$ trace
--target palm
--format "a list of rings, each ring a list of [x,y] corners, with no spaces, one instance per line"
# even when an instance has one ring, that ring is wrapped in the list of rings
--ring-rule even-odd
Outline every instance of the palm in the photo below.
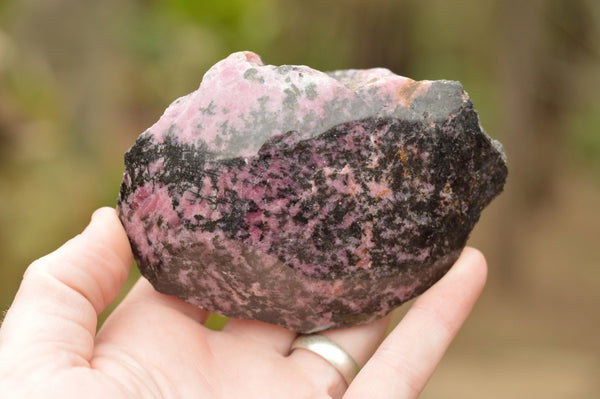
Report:
[[[28,269],[15,299],[0,330],[0,397],[55,398],[338,398],[412,398],[418,395],[479,295],[485,280],[485,261],[478,252],[469,249],[444,278],[416,301],[408,314],[381,345],[387,320],[382,320],[368,325],[322,333],[347,350],[363,368],[348,390],[341,376],[332,366],[311,352],[300,350],[289,353],[289,349],[297,334],[282,328],[255,321],[229,320],[223,331],[212,331],[204,326],[208,313],[174,298],[157,293],[145,279],[141,279],[96,334],[97,315],[115,298],[127,275],[132,256],[126,236],[113,210],[104,209],[95,214],[91,224],[84,232],[53,253],[33,263]]]
[[[343,389],[342,382],[330,367],[319,359],[313,365],[318,373],[305,372],[301,359],[288,355],[287,351],[295,334],[282,328],[258,322],[230,320],[224,331],[212,331],[202,325],[206,318],[206,313],[175,299],[155,293],[146,281],[141,280],[131,296],[113,314],[99,334],[96,341],[95,356],[91,364],[98,372],[112,375],[119,373],[134,388],[145,393],[161,392],[161,397],[238,398],[242,397],[255,398],[305,398],[327,394],[329,390]],[[130,365],[124,369],[123,364]]]

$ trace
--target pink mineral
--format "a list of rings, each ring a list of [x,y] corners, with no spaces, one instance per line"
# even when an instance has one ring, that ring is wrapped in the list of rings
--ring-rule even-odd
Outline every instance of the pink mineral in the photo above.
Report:
[[[323,73],[304,66],[265,66],[256,54],[241,51],[216,64],[206,73],[198,90],[173,102],[157,123],[141,135],[125,157],[126,168],[118,202],[118,212],[127,232],[141,272],[158,291],[175,296],[203,308],[226,316],[261,320],[305,333],[369,322],[384,315],[402,303],[418,295],[438,280],[458,257],[483,208],[501,192],[508,172],[501,144],[485,135],[470,99],[457,81],[416,81],[393,74],[388,69],[348,70]]]

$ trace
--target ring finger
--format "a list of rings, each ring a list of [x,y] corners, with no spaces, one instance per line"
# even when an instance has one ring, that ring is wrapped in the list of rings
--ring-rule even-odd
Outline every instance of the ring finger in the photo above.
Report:
[[[355,360],[359,367],[363,366],[375,351],[384,338],[387,326],[390,318],[386,317],[366,325],[327,331],[319,333],[335,343],[345,351]],[[326,360],[310,350],[297,350],[291,352],[288,359],[306,372],[316,385],[320,385],[321,390],[326,392],[334,398],[340,398],[347,388],[347,383],[341,373],[331,364]]]

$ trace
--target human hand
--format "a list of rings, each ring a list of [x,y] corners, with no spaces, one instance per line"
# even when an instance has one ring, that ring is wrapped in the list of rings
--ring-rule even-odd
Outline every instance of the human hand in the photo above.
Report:
[[[210,313],[175,298],[157,293],[145,279],[141,278],[96,334],[97,316],[117,295],[127,276],[132,260],[128,239],[113,209],[103,208],[94,213],[91,223],[83,232],[52,253],[36,261],[27,269],[18,292],[0,330],[0,398],[238,398],[413,398],[418,396],[482,290],[486,276],[486,261],[478,251],[467,248],[446,276],[415,301],[408,313],[394,330],[384,339],[388,317],[367,325],[321,333],[345,349],[363,368],[348,388],[338,372],[327,362],[310,351],[289,349],[297,334],[283,328],[256,321],[229,319],[223,331],[213,331],[203,326]]]

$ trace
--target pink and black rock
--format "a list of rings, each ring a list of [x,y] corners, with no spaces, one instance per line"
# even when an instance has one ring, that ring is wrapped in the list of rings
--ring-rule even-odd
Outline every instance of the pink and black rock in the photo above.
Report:
[[[483,208],[502,190],[508,172],[501,144],[485,135],[471,101],[458,81],[416,81],[395,75],[386,69],[350,70],[323,73],[304,66],[266,66],[254,52],[239,52],[214,65],[205,75],[198,90],[173,102],[158,122],[140,136],[125,156],[126,168],[118,202],[118,212],[129,237],[140,270],[158,291],[180,298],[202,308],[231,317],[261,320],[304,333],[365,323],[381,317],[404,302],[421,293],[444,275],[459,255]]]

